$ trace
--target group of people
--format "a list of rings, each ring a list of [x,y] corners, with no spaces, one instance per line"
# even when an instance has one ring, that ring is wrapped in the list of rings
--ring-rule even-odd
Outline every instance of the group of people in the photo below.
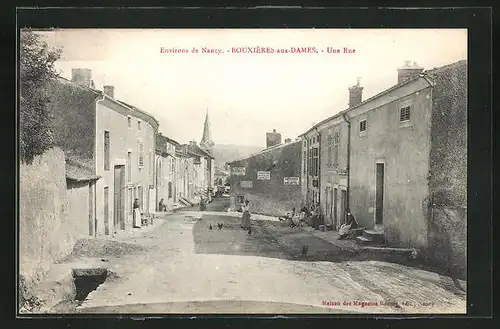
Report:
[[[302,207],[299,213],[296,212],[296,208],[293,207],[291,212],[286,214],[283,218],[279,217],[280,222],[282,219],[288,220],[290,227],[295,227],[302,226],[304,222],[315,221],[315,219],[318,215],[319,211],[319,207],[313,205],[310,210],[305,206]]]
[[[296,214],[296,209],[297,208],[293,207],[291,212],[286,214],[283,218],[279,217],[280,221],[284,219],[288,220],[290,227],[295,227],[302,226],[304,222],[309,222],[315,227],[318,222],[320,210],[318,205],[313,204],[309,210],[305,205],[301,208],[300,213]],[[340,237],[338,239],[346,239],[350,234],[351,230],[357,228],[358,224],[354,216],[351,212],[350,209],[346,209],[346,219],[344,224],[342,224],[338,232]]]

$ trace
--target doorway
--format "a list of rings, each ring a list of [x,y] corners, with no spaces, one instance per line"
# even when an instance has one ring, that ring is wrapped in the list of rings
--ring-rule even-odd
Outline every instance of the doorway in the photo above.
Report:
[[[338,206],[337,208],[338,200],[338,190],[339,189],[335,188],[333,190],[333,212],[334,226],[337,230],[339,229],[338,212]]]
[[[124,218],[125,206],[125,165],[114,166],[114,231],[116,232],[119,226],[121,230],[125,230],[125,222]]]
[[[89,218],[89,235],[92,236],[94,235],[94,210],[93,204],[94,198],[92,186],[92,183],[89,183],[89,212],[88,210]]]
[[[109,187],[104,187],[104,223],[105,235],[109,235]]]
[[[346,205],[347,195],[346,190],[341,190],[340,203],[340,224],[345,224],[345,219],[346,215],[345,213],[346,209]]]
[[[334,208],[334,200],[333,191],[331,187],[329,190],[329,215],[330,213],[329,220],[329,221],[333,228],[335,224],[334,221],[334,212],[333,214]]]
[[[383,226],[383,213],[384,191],[384,173],[385,167],[384,163],[377,163],[376,166],[376,202],[375,209],[376,207],[375,216],[375,226]]]
[[[143,188],[144,187],[140,186],[138,188],[138,194],[140,209],[144,209],[143,202],[144,204],[144,199]]]

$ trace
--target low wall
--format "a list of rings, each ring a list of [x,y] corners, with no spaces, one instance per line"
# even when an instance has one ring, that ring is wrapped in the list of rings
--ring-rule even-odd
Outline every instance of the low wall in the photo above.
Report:
[[[68,208],[65,160],[64,153],[59,148],[54,148],[35,158],[31,164],[20,164],[19,207],[19,249],[20,283],[19,289],[21,301],[50,268],[52,263],[70,253],[79,234],[79,229],[77,223],[73,222],[68,214]]]

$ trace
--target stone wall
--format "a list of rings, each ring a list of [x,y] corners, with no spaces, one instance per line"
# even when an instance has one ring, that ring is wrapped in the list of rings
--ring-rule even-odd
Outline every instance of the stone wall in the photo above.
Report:
[[[431,125],[431,143],[429,181],[429,187],[432,216],[429,221],[429,246],[428,255],[432,260],[441,264],[446,264],[454,274],[463,278],[466,274],[467,236],[467,61],[461,61],[430,72],[435,84],[433,91],[433,107]]]
[[[65,156],[61,149],[54,148],[35,158],[31,164],[20,164],[19,207],[19,244],[20,296],[21,300],[27,296],[33,285],[37,283],[50,268],[53,262],[69,254],[72,250],[75,242],[79,235],[78,223],[72,222],[68,207],[65,162]]]
[[[298,185],[284,185],[284,177],[300,177],[301,165],[301,142],[294,142],[272,148],[242,160],[231,163],[231,167],[245,167],[245,176],[236,176],[232,175],[229,180],[231,187],[231,208],[237,208],[237,197],[241,195],[250,200],[251,204],[251,212],[253,213],[277,216],[283,216],[294,207],[299,210],[301,206],[301,192],[300,179]],[[257,180],[257,171],[270,171],[270,180]],[[252,187],[248,188],[242,187],[241,181],[252,181]]]

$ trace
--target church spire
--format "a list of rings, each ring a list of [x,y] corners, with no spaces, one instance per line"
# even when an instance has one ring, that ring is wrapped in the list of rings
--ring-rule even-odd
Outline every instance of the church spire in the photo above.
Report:
[[[208,113],[208,109],[207,107],[205,120],[204,124],[204,128],[202,138],[200,144],[201,147],[205,150],[211,153],[212,153],[212,148],[214,145],[214,143],[211,139],[210,125]]]

